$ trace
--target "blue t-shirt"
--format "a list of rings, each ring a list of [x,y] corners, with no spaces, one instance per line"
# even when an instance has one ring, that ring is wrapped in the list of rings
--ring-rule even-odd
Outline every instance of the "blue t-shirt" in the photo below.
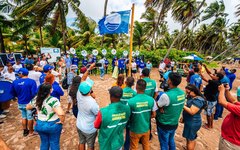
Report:
[[[41,85],[42,84],[43,84],[46,76],[45,72],[44,74],[43,72],[39,79]]]
[[[72,58],[72,64],[78,66],[80,60],[77,58]]]
[[[195,85],[199,90],[202,83],[202,79],[200,75],[199,74],[195,74],[191,76],[190,79],[190,84],[191,84]]]
[[[229,78],[226,76],[225,76],[220,80],[221,84],[228,83],[229,85],[230,81]]]
[[[205,100],[201,97],[197,97],[193,99],[192,98],[187,100],[186,104],[188,108],[189,108],[193,105],[200,109],[195,115],[191,115],[185,111],[183,111],[183,117],[184,121],[194,121],[191,123],[199,123],[197,122],[201,123],[201,115],[202,109],[205,104]]]
[[[37,93],[37,86],[35,81],[31,79],[27,78],[22,78],[18,79],[14,81],[13,80],[13,85],[11,89],[11,91],[12,95],[13,95],[18,98],[18,104],[27,104],[34,98]]]
[[[227,77],[229,78],[230,82],[229,83],[230,89],[232,89],[232,85],[236,77],[237,76],[233,73],[229,72],[229,70],[227,69],[223,70],[225,71]]]
[[[25,60],[25,64],[34,64],[34,60],[26,58]]]
[[[105,60],[105,65],[108,66],[109,64],[109,62],[106,58]]]
[[[23,61],[21,58],[21,63],[24,69],[25,65],[24,67],[25,62],[24,58]]]
[[[139,66],[141,61],[140,60],[139,58],[136,58],[136,61],[135,61],[137,65],[138,66]]]
[[[114,58],[112,61],[112,66],[115,66],[116,59]]]
[[[124,69],[122,68],[124,68],[124,64],[125,60],[123,59],[119,59],[118,62],[118,68]]]
[[[97,60],[96,56],[93,56],[92,61],[92,63],[96,63],[97,61]]]
[[[87,59],[83,59],[82,61],[82,65],[85,66],[88,64],[88,60]]]
[[[70,68],[71,64],[72,66],[72,61],[70,57],[66,58],[65,57],[66,68]]]
[[[173,71],[169,70],[163,74],[164,81],[165,79],[167,81],[169,77],[169,74]]]
[[[58,99],[59,100],[60,100],[60,96],[63,96],[64,94],[64,92],[60,86],[59,83],[58,84],[55,80],[54,83],[52,85],[53,90],[51,94],[50,95]]]
[[[152,67],[152,63],[146,63],[146,69],[147,67],[150,71]]]
[[[13,57],[12,59],[8,59],[8,60],[11,64],[12,65],[16,64],[15,63],[15,61]]]
[[[144,62],[140,62],[139,67],[139,68],[144,69],[146,65]]]

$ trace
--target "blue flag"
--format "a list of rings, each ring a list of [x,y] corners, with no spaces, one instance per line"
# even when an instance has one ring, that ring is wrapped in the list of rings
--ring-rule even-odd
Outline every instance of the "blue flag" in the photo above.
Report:
[[[102,35],[105,34],[113,34],[124,33],[128,33],[129,29],[129,22],[130,14],[130,10],[126,10],[128,11],[122,11],[113,13],[105,17],[98,22],[100,34]]]

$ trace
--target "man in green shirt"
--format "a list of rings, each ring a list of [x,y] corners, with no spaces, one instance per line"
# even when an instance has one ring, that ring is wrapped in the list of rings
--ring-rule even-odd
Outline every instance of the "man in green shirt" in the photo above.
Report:
[[[127,104],[128,100],[131,98],[132,98],[138,94],[132,89],[132,87],[134,84],[134,79],[133,77],[129,77],[126,79],[126,83],[125,81],[127,88],[126,86],[123,90],[123,95],[121,99],[121,101],[123,104]],[[130,146],[130,137],[129,122],[126,127],[126,133],[125,137],[124,150],[129,150]]]
[[[99,134],[98,138],[100,149],[101,150],[120,150],[122,147],[124,143],[124,139],[123,132],[130,117],[130,108],[128,105],[122,104],[123,103],[119,101],[122,96],[123,92],[121,88],[117,86],[114,86],[109,90],[111,103],[110,105],[101,109],[100,110],[94,123],[94,127],[98,129],[99,129]]]
[[[148,68],[144,68],[142,71],[142,79],[145,80],[147,85],[146,86],[145,92],[144,93],[154,98],[155,99],[157,98],[158,94],[158,90],[157,86],[156,81],[149,78],[150,74],[150,70]]]
[[[137,95],[129,100],[128,103],[131,109],[131,117],[129,122],[130,124],[130,138],[131,136],[130,143],[130,149],[133,150],[138,150],[138,144],[141,139],[141,141],[144,150],[149,150],[150,148],[149,138],[150,136],[150,126],[151,118],[154,118],[156,114],[155,111],[158,109],[154,99],[146,94],[144,94],[147,84],[143,79],[141,79],[137,81],[136,89],[137,91]]]
[[[172,72],[171,72],[168,77],[167,83],[168,83],[170,90],[169,90],[160,96],[159,100],[157,101],[158,107],[162,108],[160,113],[160,108],[157,112],[156,120],[157,122],[157,126],[158,136],[160,143],[160,145],[161,149],[168,150],[168,149],[173,150],[177,149],[176,148],[174,139],[175,133],[176,128],[177,130],[180,115],[182,111],[184,105],[185,99],[185,95],[184,91],[179,88],[178,87],[178,86],[181,82],[182,79],[180,74]]]

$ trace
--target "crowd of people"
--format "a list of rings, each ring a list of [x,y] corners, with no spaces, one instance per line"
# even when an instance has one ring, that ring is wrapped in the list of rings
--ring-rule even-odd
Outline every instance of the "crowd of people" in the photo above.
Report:
[[[133,59],[130,66],[129,60],[123,57],[120,58],[114,57],[112,61],[112,77],[117,80],[109,88],[109,98],[111,102],[107,107],[100,108],[96,100],[96,96],[93,90],[94,82],[88,74],[96,75],[99,68],[100,72],[100,79],[104,81],[104,74],[108,73],[109,65],[109,61],[103,57],[98,62],[96,56],[90,55],[81,62],[77,55],[70,56],[69,54],[64,55],[55,63],[49,63],[48,60],[51,56],[43,54],[40,59],[34,60],[29,56],[20,60],[13,61],[11,56],[5,66],[0,65],[0,77],[2,81],[12,82],[10,94],[14,95],[14,99],[18,104],[18,108],[21,113],[23,136],[30,136],[39,135],[41,140],[40,150],[45,150],[49,149],[54,150],[60,150],[60,139],[65,118],[66,113],[70,114],[72,112],[76,119],[76,126],[79,139],[78,150],[86,150],[86,144],[88,149],[94,150],[97,135],[100,150],[118,150],[122,149],[127,150],[137,150],[140,142],[144,150],[150,149],[150,142],[152,135],[153,122],[156,122],[157,134],[161,150],[175,150],[176,146],[174,138],[179,122],[184,124],[183,134],[182,135],[186,140],[186,149],[191,150],[195,149],[196,143],[197,133],[201,127],[211,130],[213,127],[213,120],[217,120],[222,117],[224,108],[231,112],[223,121],[219,146],[219,150],[235,150],[240,149],[240,134],[239,130],[240,120],[240,104],[237,98],[231,95],[230,91],[233,87],[233,83],[236,77],[236,69],[228,69],[223,67],[219,70],[210,71],[206,65],[199,62],[195,62],[188,66],[184,66],[184,70],[187,75],[187,84],[184,91],[178,87],[182,83],[183,77],[174,70],[175,61],[161,61],[159,65],[160,85],[158,86],[156,81],[152,79],[150,75],[153,66],[149,60],[145,64],[143,59],[137,58]],[[1,103],[0,119],[7,117],[6,114],[9,113],[10,101]],[[61,98],[65,91],[67,95],[68,106],[65,112],[61,103]],[[202,119],[201,114],[203,110],[205,114],[208,122],[202,124]],[[128,69],[131,68],[130,75]],[[136,76],[138,72],[141,76]],[[207,75],[202,73],[206,71]]]

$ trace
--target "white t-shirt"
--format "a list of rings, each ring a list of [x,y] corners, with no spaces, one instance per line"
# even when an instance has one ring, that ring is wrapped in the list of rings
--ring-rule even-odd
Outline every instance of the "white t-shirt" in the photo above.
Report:
[[[14,71],[17,72],[18,72],[21,67],[22,69],[22,64],[16,65],[18,64],[14,64],[13,67]]]
[[[40,63],[40,67],[44,67],[47,63],[47,61],[45,60],[41,60]]]
[[[5,79],[8,79],[12,81],[16,80],[16,77],[14,72],[11,73],[7,72],[3,75]]]
[[[135,62],[132,62],[132,70],[137,70],[137,66]]]
[[[56,108],[61,106],[61,105],[58,99],[54,97],[51,97],[51,96],[47,98],[43,101],[42,108],[41,110],[38,110],[38,119],[41,121],[49,121],[47,122],[53,121],[55,121],[60,118],[58,116],[54,111],[53,108]],[[32,107],[36,107],[36,99],[33,99],[30,103],[30,104]]]
[[[79,129],[83,132],[89,134],[96,132],[97,130],[98,129],[94,128],[94,122],[98,113],[99,109],[99,107],[95,99],[94,99],[90,96],[83,96],[78,90],[77,94],[78,110],[77,122],[76,124],[78,129]]]
[[[164,69],[166,65],[163,61],[162,63],[159,64],[159,70],[164,70]]]
[[[31,70],[30,72],[29,70],[28,78],[32,79],[36,82],[37,86],[37,88],[40,84],[40,83],[39,79],[42,74],[42,73],[34,71],[35,70]]]

